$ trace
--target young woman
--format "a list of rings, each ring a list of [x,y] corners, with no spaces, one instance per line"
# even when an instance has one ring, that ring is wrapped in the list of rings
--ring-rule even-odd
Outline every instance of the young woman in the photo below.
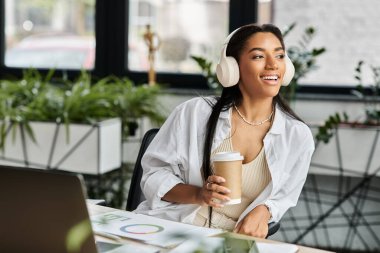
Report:
[[[282,100],[279,94],[280,85],[291,80],[284,80],[286,68],[293,67],[286,57],[284,43],[280,30],[272,25],[248,25],[240,28],[227,38],[227,44],[222,51],[222,58],[217,70],[219,80],[225,86],[219,98],[194,98],[175,108],[150,145],[143,158],[142,163],[144,169],[141,186],[146,199],[136,210],[136,212],[171,220],[203,226],[215,227],[259,237],[265,237],[268,232],[268,222],[279,221],[288,208],[295,206],[305,181],[314,147],[313,139],[309,129]],[[222,151],[238,151],[244,156],[243,167],[242,200],[240,204],[223,206],[223,202],[228,200],[228,189],[220,185],[224,178],[213,175],[210,159],[214,153]],[[227,67],[223,65],[224,61],[228,62]]]

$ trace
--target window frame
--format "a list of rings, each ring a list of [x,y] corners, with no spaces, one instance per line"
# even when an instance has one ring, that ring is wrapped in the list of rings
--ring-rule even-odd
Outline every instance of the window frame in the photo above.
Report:
[[[5,55],[5,0],[0,0],[0,40],[0,77],[3,71],[2,69],[4,65]]]
[[[130,71],[127,64],[128,58],[128,34],[129,4],[129,0],[115,0],[111,1],[99,0],[95,0],[95,38],[96,42],[95,57],[95,65],[93,70],[89,71],[94,78],[96,79],[111,75],[119,76],[120,77],[125,76],[129,78],[137,84],[147,83],[147,72]],[[236,1],[230,0],[229,17],[229,30],[230,32],[243,25],[256,22],[258,9],[258,0],[242,0]],[[164,84],[169,88],[184,89],[200,89],[206,90],[210,89],[207,85],[206,79],[200,74],[184,74],[157,72],[157,82]],[[5,49],[5,0],[0,0],[0,78],[21,77],[24,68],[6,67],[4,63]],[[310,86],[300,84],[296,93],[329,94],[336,94],[349,95],[351,91],[354,87],[346,87],[319,85]],[[74,79],[80,74],[80,70],[73,70],[57,69],[55,72],[55,77],[60,77],[64,76],[70,79]],[[48,69],[37,69],[43,74],[48,72]]]

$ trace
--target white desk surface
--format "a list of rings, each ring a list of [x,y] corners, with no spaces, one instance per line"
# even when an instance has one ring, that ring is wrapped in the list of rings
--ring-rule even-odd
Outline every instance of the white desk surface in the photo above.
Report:
[[[113,211],[118,210],[116,209],[87,203],[87,205],[89,212],[90,216],[96,215]],[[308,247],[298,245],[296,246],[300,249],[296,252],[299,253],[326,253],[331,251],[327,251]],[[256,241],[271,243],[283,243],[281,242],[271,240],[252,237],[238,234],[233,234],[238,238],[240,238],[245,239],[243,238],[252,239],[252,238]],[[126,241],[135,243],[141,245],[143,245],[143,243],[131,240],[125,239],[121,239]],[[167,252],[170,250],[166,249],[160,248],[160,252]],[[153,247],[155,246],[151,246],[149,247]],[[103,237],[102,240],[104,239]]]

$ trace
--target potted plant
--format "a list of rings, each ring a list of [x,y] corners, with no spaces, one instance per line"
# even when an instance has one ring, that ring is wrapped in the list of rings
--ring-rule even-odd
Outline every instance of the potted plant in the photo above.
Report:
[[[361,128],[376,127],[380,125],[380,101],[379,97],[380,93],[380,67],[372,66],[368,66],[372,72],[373,79],[373,83],[368,85],[370,87],[366,90],[364,89],[362,73],[362,69],[365,65],[365,61],[359,61],[355,69],[355,73],[354,77],[358,82],[358,86],[350,92],[355,95],[364,106],[364,111],[362,115],[358,118],[354,120],[350,120],[348,115],[346,112],[340,113],[335,113],[329,116],[322,126],[319,127],[317,132],[316,139],[325,143],[328,143],[333,136],[336,129],[340,126],[348,126],[356,128]]]
[[[139,127],[137,119],[140,119],[144,117],[148,118],[154,124],[159,124],[163,123],[164,119],[163,113],[164,109],[158,101],[157,97],[161,89],[159,85],[150,86],[146,85],[135,86],[132,82],[126,80],[123,85],[117,82],[123,81],[122,79],[118,79],[118,81],[114,82],[118,94],[115,99],[115,113],[122,119],[123,125],[124,139],[126,139],[130,136],[134,136],[137,128]]]
[[[377,161],[379,144],[380,118],[380,102],[379,98],[380,78],[380,67],[370,66],[369,67],[373,75],[373,82],[366,91],[363,87],[362,69],[366,65],[363,61],[359,61],[355,70],[355,79],[359,82],[357,87],[352,92],[364,106],[363,114],[358,118],[351,120],[346,112],[340,113],[335,113],[326,120],[323,125],[319,126],[316,135],[317,147],[312,160],[312,170],[317,170],[323,174],[327,171],[321,167],[329,167],[330,169],[327,173],[338,174],[345,174],[353,176],[361,176],[364,174],[370,174],[376,170]]]
[[[127,123],[135,121],[140,117],[147,117],[155,121],[161,121],[163,118],[159,107],[155,105],[159,89],[158,85],[154,88],[142,86],[137,87],[127,78],[108,77],[93,83],[89,75],[83,71],[76,82],[62,81],[60,85],[53,85],[50,79],[52,71],[44,78],[35,70],[25,71],[23,79],[14,81],[4,80],[0,82],[2,92],[0,96],[0,147],[2,148],[1,163],[30,165],[37,167],[73,171],[88,174],[101,174],[121,166],[121,151],[122,135],[126,137],[130,131]]]

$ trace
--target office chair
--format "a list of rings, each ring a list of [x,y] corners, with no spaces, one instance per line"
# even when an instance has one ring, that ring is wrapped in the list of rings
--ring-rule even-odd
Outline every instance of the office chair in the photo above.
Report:
[[[144,154],[149,145],[157,133],[159,129],[158,128],[154,128],[147,131],[144,136],[142,140],[141,145],[136,161],[131,180],[131,182],[128,196],[126,208],[127,211],[132,211],[136,209],[137,207],[145,198],[141,190],[140,185],[143,170],[141,165],[141,161]]]
[[[135,210],[140,203],[145,199],[140,187],[140,183],[142,175],[143,170],[141,164],[141,160],[147,148],[157,133],[159,129],[155,128],[147,131],[143,137],[141,145],[136,161],[132,177],[127,201],[126,210],[131,211]],[[280,222],[272,222],[268,224],[268,233],[267,237],[268,237],[274,234],[279,230],[280,226]]]

